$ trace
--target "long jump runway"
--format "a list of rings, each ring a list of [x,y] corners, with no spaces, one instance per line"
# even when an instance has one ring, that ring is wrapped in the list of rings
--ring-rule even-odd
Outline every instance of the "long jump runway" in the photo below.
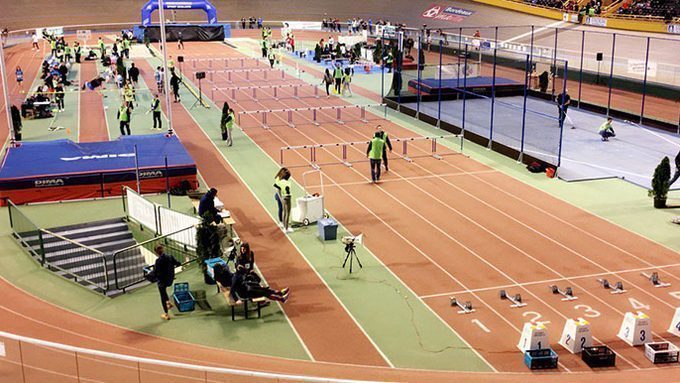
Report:
[[[409,149],[424,155],[411,163],[394,158],[382,184],[370,186],[364,146],[353,146],[346,153],[355,166],[323,166],[326,208],[352,232],[366,234],[368,248],[448,324],[469,343],[498,371],[526,371],[516,346],[524,323],[530,321],[547,323],[553,339],[558,336],[566,319],[582,317],[590,320],[596,344],[605,343],[618,353],[618,370],[651,368],[641,349],[631,348],[615,336],[626,311],[643,311],[651,316],[655,340],[672,339],[666,330],[677,302],[669,289],[656,289],[639,273],[657,271],[662,279],[680,285],[680,255],[500,173],[462,155],[448,155],[439,160],[428,156],[428,149],[422,145],[414,145]],[[271,128],[248,127],[244,131],[273,158],[278,159],[280,148],[286,146],[367,140],[379,122],[391,137],[412,137],[414,133],[388,121],[355,122],[314,124],[298,120],[294,128],[286,126],[285,118],[272,114],[271,119],[281,119]],[[333,97],[230,102],[237,111],[348,105],[343,100]],[[562,371],[590,371],[580,358],[557,346]],[[497,296],[500,289],[522,294],[526,307],[512,308]],[[474,314],[460,315],[448,303],[453,294],[460,300],[470,300],[477,309]],[[549,290],[548,284],[572,287],[579,300],[563,302]],[[627,294],[613,295],[598,284],[597,278],[621,281],[628,290]],[[212,44],[202,51],[197,47],[190,52],[207,55],[218,50],[223,57],[238,57],[238,53],[227,47]],[[340,163],[342,159],[337,151],[322,149],[317,152],[317,162]],[[308,156],[300,152],[286,158],[294,165],[309,163]],[[252,81],[232,72],[232,80],[239,86],[254,85]],[[293,167],[294,177],[299,181],[305,168]],[[288,83],[301,82],[287,74]]]

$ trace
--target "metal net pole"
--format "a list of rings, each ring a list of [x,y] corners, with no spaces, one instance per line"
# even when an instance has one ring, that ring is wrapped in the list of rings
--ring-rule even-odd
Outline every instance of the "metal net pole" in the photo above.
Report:
[[[164,12],[164,0],[158,0],[161,41],[161,47],[163,54],[164,81],[165,97],[167,112],[169,123],[168,134],[174,134],[172,111],[172,106],[170,98],[170,81],[169,79],[170,75],[167,64],[168,61],[167,56],[167,51],[166,36]]]
[[[10,134],[10,144],[13,146],[15,142],[15,133],[12,121],[11,110],[11,101],[9,97],[8,86],[9,82],[5,65],[4,52],[4,48],[2,43],[0,41],[0,73],[2,80],[3,85],[2,86],[3,95],[5,102],[5,110],[7,119],[8,127]]]

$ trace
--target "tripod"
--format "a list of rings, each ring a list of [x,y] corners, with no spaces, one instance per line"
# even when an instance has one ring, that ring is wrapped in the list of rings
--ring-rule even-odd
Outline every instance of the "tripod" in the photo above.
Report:
[[[194,108],[198,105],[203,106],[202,93],[202,82],[203,76],[198,76],[198,72],[197,74],[198,84],[199,90],[198,95],[198,99],[194,102],[190,108],[190,110]]]
[[[351,275],[353,268],[353,259],[355,259],[361,269],[363,266],[360,261],[356,253],[354,241],[351,242],[346,244],[345,248],[346,256],[342,266],[344,269],[349,259],[349,272]]]

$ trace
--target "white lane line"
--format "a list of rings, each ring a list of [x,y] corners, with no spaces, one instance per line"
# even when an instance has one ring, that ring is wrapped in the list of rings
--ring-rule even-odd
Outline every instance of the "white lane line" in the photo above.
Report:
[[[500,44],[508,43],[511,42],[524,38],[524,37],[532,35],[533,32],[534,36],[536,33],[541,32],[548,29],[557,27],[566,23],[563,21],[559,21],[552,23],[539,28],[534,29],[534,31],[530,31],[513,37],[503,41]]]

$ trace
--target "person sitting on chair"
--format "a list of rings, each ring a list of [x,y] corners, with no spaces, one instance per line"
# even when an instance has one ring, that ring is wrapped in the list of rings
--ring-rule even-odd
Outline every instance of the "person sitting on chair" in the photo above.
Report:
[[[233,275],[230,294],[236,304],[241,304],[242,302],[241,298],[250,299],[263,297],[283,303],[287,301],[290,296],[290,289],[286,287],[280,290],[274,290],[267,287],[263,287],[259,285],[259,281],[255,281],[253,278],[253,273],[243,267],[237,267],[236,271]]]

